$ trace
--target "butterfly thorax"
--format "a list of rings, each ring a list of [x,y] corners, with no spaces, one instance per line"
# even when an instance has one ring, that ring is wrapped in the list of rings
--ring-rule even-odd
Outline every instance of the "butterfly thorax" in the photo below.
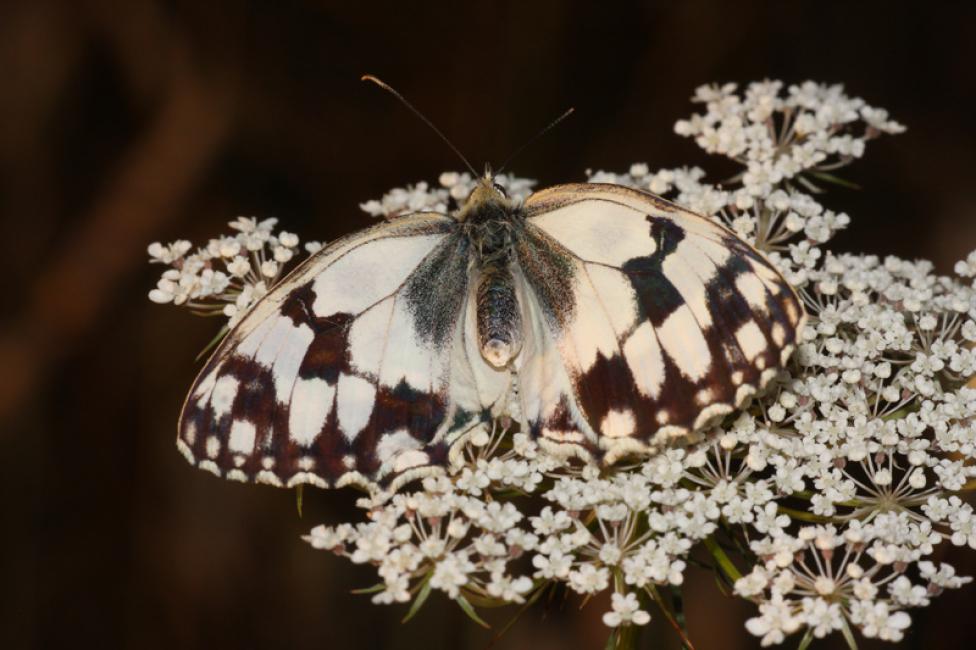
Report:
[[[507,366],[518,354],[522,346],[521,318],[512,269],[512,252],[514,248],[514,238],[522,218],[519,206],[505,196],[492,182],[490,176],[485,176],[472,193],[468,200],[455,217],[461,223],[473,253],[473,270],[475,275],[477,322],[480,349],[483,357],[494,366],[500,368]]]

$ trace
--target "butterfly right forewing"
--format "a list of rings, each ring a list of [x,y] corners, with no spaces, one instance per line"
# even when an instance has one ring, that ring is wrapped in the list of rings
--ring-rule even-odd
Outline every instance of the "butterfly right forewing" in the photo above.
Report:
[[[764,257],[722,226],[652,195],[613,185],[585,184],[554,187],[532,196],[526,203],[527,218],[518,256],[525,279],[523,293],[537,323],[519,377],[525,423],[536,436],[563,451],[612,459],[631,453],[648,453],[686,437],[712,420],[737,408],[778,374],[796,344],[804,315],[798,295]]]

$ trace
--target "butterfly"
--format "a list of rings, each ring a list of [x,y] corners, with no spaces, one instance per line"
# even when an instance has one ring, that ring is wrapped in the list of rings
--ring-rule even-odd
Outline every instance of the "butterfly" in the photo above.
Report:
[[[265,295],[222,341],[193,384],[182,411],[177,447],[193,465],[229,479],[288,487],[304,484],[333,487],[351,483],[392,488],[441,470],[471,434],[506,414],[549,452],[604,463],[655,452],[681,442],[744,404],[778,375],[794,350],[806,315],[795,291],[763,255],[720,224],[651,194],[611,184],[566,184],[539,191],[522,202],[510,199],[487,171],[461,208],[450,214],[424,212],[399,217],[340,239],[312,256]]]

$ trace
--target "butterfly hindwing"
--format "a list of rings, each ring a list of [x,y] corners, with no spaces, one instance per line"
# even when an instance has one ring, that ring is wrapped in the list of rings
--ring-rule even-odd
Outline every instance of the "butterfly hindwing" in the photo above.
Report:
[[[200,467],[227,478],[286,486],[306,483],[327,486],[351,482],[388,484],[430,466],[443,465],[453,440],[485,418],[509,385],[506,377],[473,360],[464,334],[470,323],[467,241],[457,233],[456,222],[442,215],[418,213],[346,237],[317,254],[280,283],[252,309],[220,345],[198,377],[183,408],[178,444],[186,457]]]
[[[569,451],[613,457],[657,448],[687,435],[743,403],[776,375],[792,351],[804,316],[798,296],[762,255],[720,225],[645,193],[613,185],[585,184],[554,187],[531,196],[526,203],[526,227],[517,249],[528,310],[536,312],[538,324],[530,337],[518,380],[525,423],[540,439],[570,444]]]

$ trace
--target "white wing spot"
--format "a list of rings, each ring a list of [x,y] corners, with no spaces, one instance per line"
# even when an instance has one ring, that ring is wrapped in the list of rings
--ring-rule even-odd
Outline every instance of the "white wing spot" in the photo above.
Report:
[[[690,308],[686,305],[682,305],[671,314],[657,330],[658,337],[662,346],[682,373],[690,379],[697,381],[706,375],[711,365],[711,355],[706,341]]]
[[[659,344],[653,327],[650,323],[645,321],[632,333],[623,346],[623,352],[625,360],[631,372],[638,389],[644,395],[657,399],[665,378],[665,367]]]
[[[377,456],[382,464],[387,464],[392,462],[400,455],[408,451],[413,451],[418,450],[422,447],[422,443],[414,437],[405,429],[400,429],[392,433],[382,436],[376,447]]]
[[[299,379],[295,382],[291,398],[288,427],[290,439],[300,446],[308,447],[320,434],[331,411],[336,388],[328,384],[324,379],[313,378],[311,379]]]
[[[204,460],[199,463],[198,467],[203,470],[208,472],[218,477],[222,477],[222,473],[220,469],[217,464],[210,460]]]
[[[735,333],[736,339],[744,355],[749,361],[753,361],[766,347],[766,340],[764,336],[756,323],[750,320],[739,328]]]
[[[694,314],[700,328],[710,327],[712,319],[707,302],[706,287],[703,281],[697,276],[688,263],[682,256],[680,249],[668,256],[662,264],[662,272],[667,279],[675,288]]]
[[[190,464],[195,464],[196,460],[192,451],[190,447],[182,440],[177,439],[176,443],[179,451],[186,459]]]
[[[248,454],[253,451],[256,434],[256,429],[253,423],[243,420],[234,420],[231,426],[228,443],[228,446],[232,452],[244,454]]]
[[[655,418],[659,425],[663,425],[667,424],[670,419],[670,413],[665,409],[660,409],[657,413]]]
[[[773,340],[776,345],[781,347],[784,345],[786,337],[786,331],[784,327],[779,323],[774,323],[771,330],[771,335]]]
[[[698,415],[693,425],[694,430],[700,429],[713,420],[719,417],[727,414],[733,410],[732,406],[722,403],[717,403],[709,406],[702,410]]]
[[[756,390],[753,386],[746,384],[738,388],[735,395],[735,403],[737,407],[743,406],[745,402],[755,394]]]
[[[753,274],[749,273],[742,273],[736,280],[736,287],[739,292],[746,300],[750,306],[759,311],[766,312],[766,290],[764,285],[760,278]]]
[[[214,386],[211,396],[211,404],[213,408],[215,420],[219,420],[222,417],[230,412],[239,387],[239,381],[231,375],[224,375],[217,380]]]
[[[212,459],[217,457],[220,453],[221,445],[219,438],[215,436],[210,436],[206,442],[206,453],[208,457]]]
[[[257,475],[255,479],[257,483],[266,484],[278,487],[283,487],[283,483],[272,471],[262,470]]]
[[[430,459],[427,453],[417,450],[408,450],[397,455],[392,468],[394,472],[401,472],[410,468],[425,465],[430,463]]]
[[[373,409],[375,399],[376,389],[369,381],[354,375],[341,374],[337,386],[337,414],[339,426],[348,441],[352,442],[367,424]]]
[[[656,437],[665,439],[670,438],[675,439],[683,437],[687,435],[689,431],[686,427],[674,425],[670,425],[661,428],[657,433]]]
[[[709,388],[704,388],[698,392],[695,396],[695,402],[701,406],[706,405],[713,401],[713,391]]]
[[[785,365],[794,351],[794,345],[786,345],[782,350],[780,356],[780,361],[781,365]]]
[[[324,489],[329,487],[328,483],[320,477],[310,472],[298,472],[287,481],[286,487],[290,488],[302,484],[311,484]]]
[[[631,410],[621,410],[611,409],[603,419],[600,426],[601,431],[605,436],[615,438],[632,436],[636,428],[636,421]]]
[[[197,433],[197,428],[196,423],[191,420],[187,424],[183,432],[183,437],[187,445],[191,446],[195,444]]]

